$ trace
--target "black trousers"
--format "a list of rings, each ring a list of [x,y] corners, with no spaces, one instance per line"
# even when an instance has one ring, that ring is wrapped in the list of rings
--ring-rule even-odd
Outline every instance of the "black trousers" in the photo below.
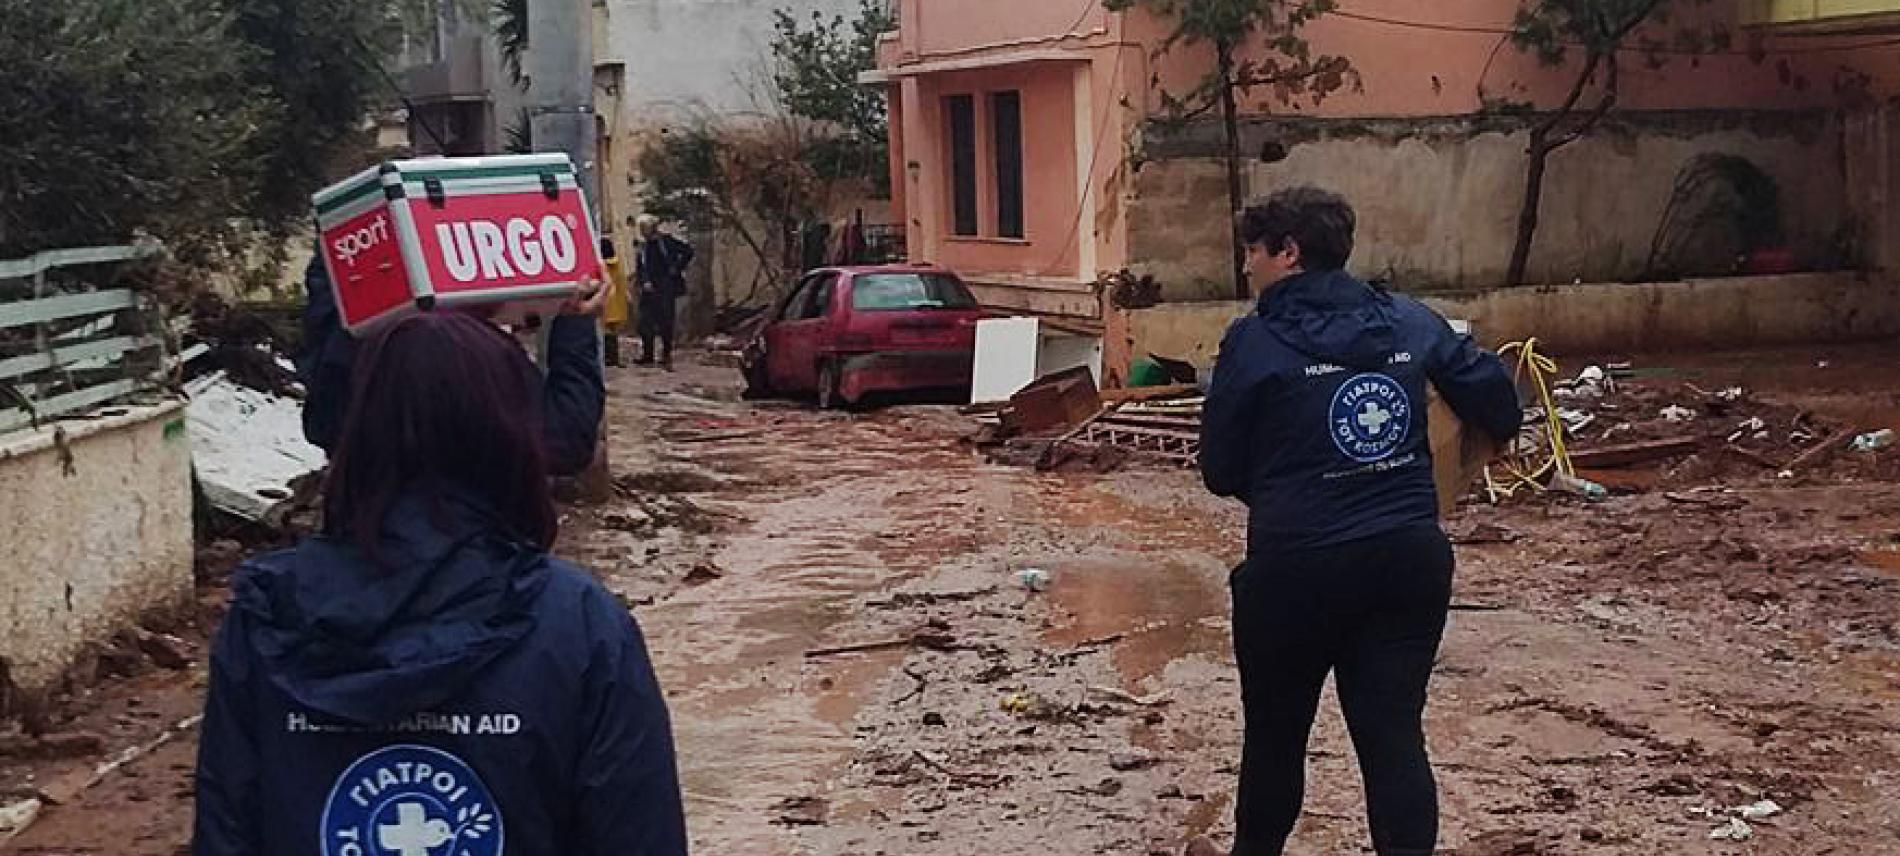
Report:
[[[650,292],[642,291],[639,300],[639,315],[637,331],[642,343],[641,361],[652,361],[655,355],[654,346],[656,337],[661,341],[661,360],[670,361],[674,346],[678,298],[664,292]]]
[[[1278,856],[1302,812],[1309,734],[1328,672],[1335,674],[1338,696],[1363,775],[1373,844],[1379,856],[1426,856],[1435,850],[1438,822],[1437,792],[1421,725],[1428,685],[1447,620],[1454,564],[1450,543],[1439,529],[1429,526],[1402,530],[1335,547],[1287,554],[1251,556],[1231,577],[1235,646],[1242,684],[1245,738],[1236,808],[1237,838],[1234,856]]]

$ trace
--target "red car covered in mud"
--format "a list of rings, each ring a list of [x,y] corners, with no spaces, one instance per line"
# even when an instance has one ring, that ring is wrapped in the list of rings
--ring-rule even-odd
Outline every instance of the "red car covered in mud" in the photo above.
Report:
[[[869,394],[969,387],[971,381],[976,323],[987,314],[955,273],[925,265],[823,268],[804,275],[745,348],[743,369],[749,396],[814,395],[822,408],[858,404]]]

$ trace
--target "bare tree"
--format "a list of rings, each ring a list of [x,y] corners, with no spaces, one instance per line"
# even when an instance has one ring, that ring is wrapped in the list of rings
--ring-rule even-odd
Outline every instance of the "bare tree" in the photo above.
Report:
[[[1345,87],[1359,88],[1359,79],[1348,58],[1331,55],[1315,55],[1301,32],[1305,26],[1336,7],[1334,0],[1103,0],[1106,10],[1121,12],[1138,7],[1171,22],[1173,27],[1155,52],[1162,55],[1177,46],[1212,45],[1216,64],[1187,93],[1177,95],[1163,91],[1164,122],[1184,123],[1218,110],[1221,116],[1230,211],[1237,211],[1245,204],[1239,136],[1239,97],[1265,87],[1282,105],[1304,97],[1316,102]],[[1234,223],[1232,238],[1233,285],[1238,299],[1248,298],[1244,246]],[[1260,57],[1244,56],[1246,49],[1257,42],[1266,50]]]
[[[1510,37],[1517,49],[1534,54],[1548,67],[1563,66],[1579,50],[1583,56],[1563,102],[1532,125],[1528,150],[1529,162],[1513,252],[1506,275],[1508,285],[1523,285],[1539,222],[1539,213],[1551,154],[1589,135],[1617,107],[1622,91],[1622,54],[1629,50],[1644,51],[1652,64],[1661,65],[1668,52],[1697,53],[1728,48],[1731,34],[1719,26],[1702,27],[1680,22],[1670,43],[1637,37],[1646,26],[1667,24],[1691,7],[1705,5],[1709,0],[1526,0],[1518,11]]]

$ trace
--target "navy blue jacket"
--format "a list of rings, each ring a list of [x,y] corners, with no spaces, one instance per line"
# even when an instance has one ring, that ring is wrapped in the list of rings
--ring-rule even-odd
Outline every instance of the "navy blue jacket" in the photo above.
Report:
[[[246,564],[234,581],[233,607],[215,639],[198,767],[195,856],[285,856],[386,853],[491,856],[501,853],[678,856],[688,851],[668,714],[639,630],[626,609],[586,573],[505,535],[481,504],[446,492],[406,497],[393,510],[374,564],[350,543],[320,537]]]
[[[1249,555],[1331,546],[1437,520],[1437,501],[1427,426],[1427,383],[1436,387],[1456,414],[1472,428],[1501,441],[1515,436],[1523,419],[1514,384],[1498,358],[1453,331],[1444,319],[1414,299],[1374,288],[1339,270],[1299,273],[1266,290],[1255,311],[1235,321],[1224,338],[1204,410],[1200,463],[1206,484],[1214,494],[1242,499],[1250,508]]]
[[[684,295],[686,288],[684,273],[696,255],[690,244],[670,235],[659,233],[652,238],[644,240],[641,244],[636,264],[636,282],[643,287],[651,286],[663,297],[677,298]]]
[[[550,323],[545,380],[537,376],[536,383],[544,389],[543,405],[544,447],[551,471],[559,475],[577,474],[593,460],[606,400],[597,323],[592,317],[560,316]],[[304,343],[297,364],[306,392],[303,420],[305,435],[311,443],[333,454],[343,428],[350,394],[350,375],[358,343],[343,327],[328,273],[320,258],[313,259],[305,274],[306,304],[302,320]],[[532,362],[523,358],[524,371],[535,371]]]

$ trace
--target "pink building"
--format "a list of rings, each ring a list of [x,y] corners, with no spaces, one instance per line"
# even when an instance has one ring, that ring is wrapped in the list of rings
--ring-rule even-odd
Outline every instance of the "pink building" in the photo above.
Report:
[[[1170,301],[1228,296],[1227,207],[1218,124],[1206,121],[1166,133],[1152,124],[1165,91],[1185,90],[1212,64],[1210,53],[1187,48],[1157,55],[1162,25],[1141,12],[1109,13],[1095,0],[901,0],[901,30],[888,36],[872,82],[890,87],[894,207],[908,231],[912,256],[963,271],[988,303],[1044,314],[1099,319],[1099,275],[1124,269],[1154,274]],[[1620,110],[1596,134],[1554,156],[1531,273],[1539,282],[1622,281],[1677,263],[1665,214],[1681,183],[1713,155],[1744,159],[1774,180],[1788,249],[1812,269],[1884,263],[1900,243],[1883,207],[1889,180],[1888,122],[1879,97],[1900,85],[1900,47],[1889,37],[1900,3],[1868,0],[1717,0],[1702,9],[1737,35],[1729,50],[1699,57],[1624,55]],[[1504,40],[1518,0],[1342,0],[1341,9],[1307,29],[1316,52],[1346,55],[1360,72],[1364,88],[1315,103],[1281,104],[1261,94],[1243,106],[1248,193],[1311,182],[1346,193],[1361,211],[1361,246],[1354,269],[1410,289],[1472,291],[1501,283],[1522,191],[1528,116],[1501,103],[1547,108],[1559,102],[1575,72],[1541,65]]]

